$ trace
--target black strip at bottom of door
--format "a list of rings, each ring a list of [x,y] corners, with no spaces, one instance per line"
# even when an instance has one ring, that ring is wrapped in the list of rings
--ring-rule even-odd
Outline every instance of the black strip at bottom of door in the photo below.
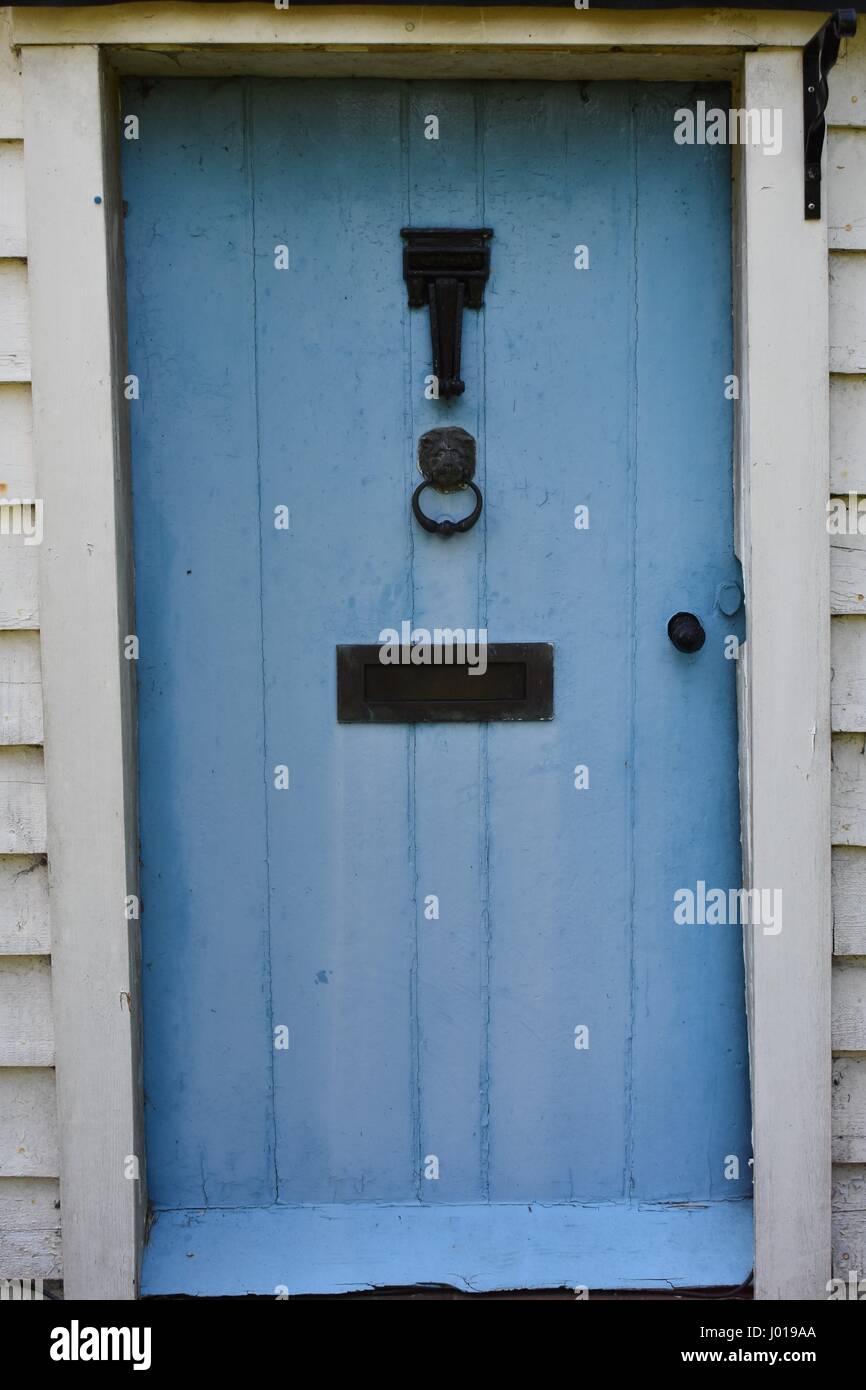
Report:
[[[337,707],[339,723],[401,723],[531,721],[550,720],[553,716],[554,645],[542,643],[496,643],[466,648],[443,646],[389,648],[381,644],[337,645]]]

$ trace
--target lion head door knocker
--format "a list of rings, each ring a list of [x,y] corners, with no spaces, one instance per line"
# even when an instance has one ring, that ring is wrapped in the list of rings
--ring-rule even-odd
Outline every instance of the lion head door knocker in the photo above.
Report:
[[[426,531],[448,537],[457,532],[466,532],[474,526],[481,514],[483,503],[482,493],[473,480],[476,466],[476,442],[472,435],[460,427],[440,427],[428,431],[420,437],[418,445],[418,466],[424,480],[414,491],[412,501],[413,512],[419,523]],[[447,518],[437,522],[421,510],[421,495],[428,486],[443,494],[450,494],[471,488],[476,500],[474,509],[468,516],[456,521]]]

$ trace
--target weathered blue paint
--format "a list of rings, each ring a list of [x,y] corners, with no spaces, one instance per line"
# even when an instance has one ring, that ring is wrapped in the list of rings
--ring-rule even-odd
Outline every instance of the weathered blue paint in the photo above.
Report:
[[[362,1287],[399,1285],[423,1263],[425,1281],[477,1292],[500,1288],[666,1288],[740,1282],[752,1256],[751,1204],[740,1200],[682,1206],[611,1204],[419,1203],[344,1203],[244,1210],[161,1211],[152,1229],[146,1264],[146,1292],[154,1293],[181,1288],[193,1295],[241,1295],[253,1289],[262,1293],[344,1292]]]
[[[141,116],[141,140],[124,144],[131,367],[142,393],[132,405],[139,661],[148,1177],[158,1216],[145,1265],[146,1291],[260,1292],[443,1280],[469,1286],[738,1282],[750,1268],[749,1140],[741,942],[738,927],[674,925],[675,889],[739,884],[734,667],[722,645],[743,623],[715,606],[720,586],[734,581],[731,484],[729,167],[724,150],[673,144],[673,111],[699,92],[672,85],[198,81],[128,83],[124,108]],[[491,640],[556,643],[556,716],[549,724],[368,727],[335,723],[334,644],[371,641],[406,617],[424,626],[488,627]],[[462,399],[424,400],[430,363],[427,315],[408,311],[400,267],[401,225],[491,225],[494,266],[482,314],[465,313]],[[485,511],[473,533],[443,542],[410,522],[418,434],[447,421],[476,434]],[[708,643],[694,658],[676,653],[664,629],[679,608],[701,615]],[[589,766],[589,790],[574,789],[576,765]],[[577,245],[589,246],[589,270],[573,268]],[[576,506],[589,506],[589,530],[574,528]],[[277,506],[290,508],[290,530],[274,528]],[[278,1026],[289,1028],[289,1050],[271,1047]],[[428,114],[439,116],[439,140],[424,138]],[[289,790],[275,789],[276,766],[289,767]],[[725,1178],[726,1156],[739,1159],[740,1179]],[[276,247],[288,247],[289,270],[275,269]]]

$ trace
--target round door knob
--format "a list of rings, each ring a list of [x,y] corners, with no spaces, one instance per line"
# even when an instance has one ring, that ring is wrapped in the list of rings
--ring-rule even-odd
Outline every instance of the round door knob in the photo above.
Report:
[[[685,612],[680,612],[673,615],[669,621],[667,629],[669,638],[677,650],[686,653],[695,653],[705,644],[706,635],[700,620],[693,614]]]

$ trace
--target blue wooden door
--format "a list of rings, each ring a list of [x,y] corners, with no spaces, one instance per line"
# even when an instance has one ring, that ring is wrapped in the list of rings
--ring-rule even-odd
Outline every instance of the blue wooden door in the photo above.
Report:
[[[674,110],[700,96],[726,104],[727,92],[645,84],[179,80],[127,84],[123,111],[140,116],[139,139],[124,141],[132,421],[137,605],[148,1184],[156,1216],[144,1265],[146,1292],[269,1293],[439,1282],[468,1288],[665,1286],[739,1283],[751,1265],[749,1126],[741,931],[737,925],[676,921],[677,892],[736,888],[740,880],[735,681],[729,636],[743,633],[717,600],[738,579],[732,544],[729,163],[724,149],[674,144]],[[335,645],[370,642],[401,624],[487,629],[491,642],[544,641],[555,645],[555,717],[549,722],[362,726],[336,722]],[[401,269],[401,226],[492,227],[492,271],[482,312],[464,314],[463,397],[427,399],[430,351],[427,312],[409,310]],[[475,530],[443,541],[411,520],[418,435],[447,422],[476,436],[485,509]],[[708,641],[695,656],[675,651],[665,627],[680,609],[700,616]]]

